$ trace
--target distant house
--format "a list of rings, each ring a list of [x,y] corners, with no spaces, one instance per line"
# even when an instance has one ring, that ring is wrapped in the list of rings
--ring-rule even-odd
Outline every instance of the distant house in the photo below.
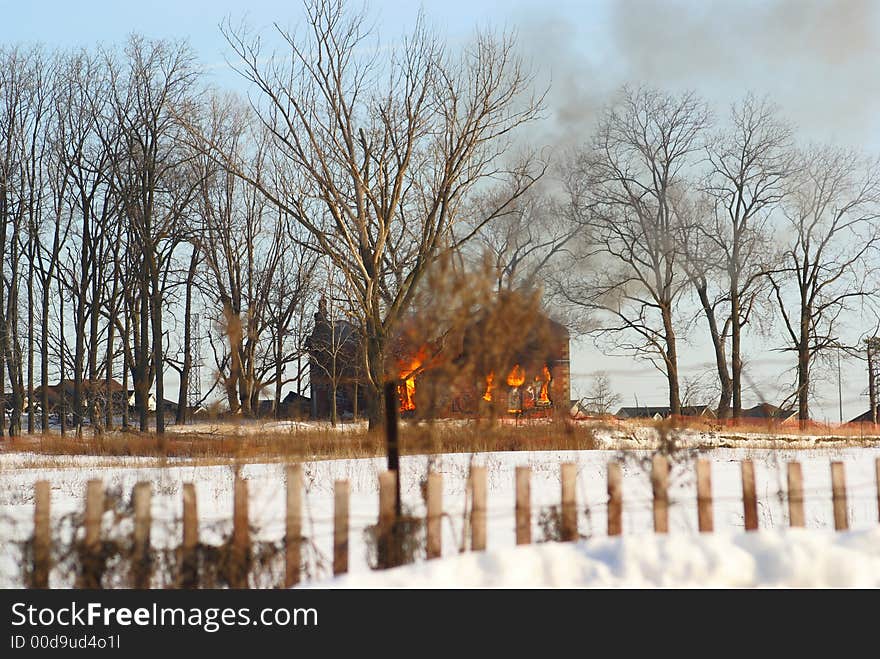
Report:
[[[117,380],[111,378],[108,389],[106,380],[82,380],[82,394],[83,416],[88,416],[87,406],[90,399],[94,400],[97,407],[103,411],[109,398],[114,413],[121,414],[126,404],[130,412],[136,411],[135,400],[135,393],[133,389],[125,390]],[[64,379],[58,383],[47,386],[48,414],[60,414],[62,409],[69,415],[73,414],[73,406],[75,391],[75,381],[71,379]],[[38,386],[34,391],[34,403],[37,411],[40,407],[43,394],[42,387]],[[156,397],[151,392],[148,396],[147,406],[148,412],[156,412]],[[165,401],[165,412],[176,413],[177,404],[171,401]]]
[[[768,403],[762,403],[751,408],[741,410],[740,418],[745,419],[760,419],[773,420],[782,423],[792,420],[797,416],[798,412],[796,409],[784,409]]]
[[[282,419],[297,419],[308,418],[311,413],[311,399],[301,395],[294,391],[291,391],[279,402],[277,418]],[[275,415],[275,403],[274,399],[260,399],[254,411],[257,417],[264,418],[273,418]]]
[[[874,418],[872,414],[872,410],[868,408],[868,410],[854,418],[847,423],[853,424],[872,423],[874,422]]]
[[[640,406],[636,407],[621,407],[615,415],[619,419],[649,418],[655,420],[661,420],[667,418],[671,415],[671,408],[668,406]],[[685,417],[710,418],[716,418],[716,412],[709,405],[697,405],[695,406],[686,406],[682,407],[680,416]]]
[[[656,420],[660,420],[666,418],[670,415],[670,407],[666,406],[640,406],[636,407],[621,407],[615,415],[619,419],[633,419],[640,418],[644,419],[648,418]]]

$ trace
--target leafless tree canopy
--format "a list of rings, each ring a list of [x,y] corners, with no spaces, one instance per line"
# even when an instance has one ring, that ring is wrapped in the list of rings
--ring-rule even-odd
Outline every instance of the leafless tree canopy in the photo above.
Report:
[[[460,54],[451,54],[421,20],[399,49],[380,48],[371,38],[363,15],[351,14],[336,0],[307,2],[307,23],[299,33],[275,28],[284,50],[268,54],[261,37],[227,26],[223,32],[239,58],[236,67],[256,88],[251,103],[260,122],[271,132],[275,171],[270,179],[229,158],[225,161],[310,233],[320,251],[339,269],[352,293],[366,342],[364,370],[372,387],[371,421],[378,420],[380,390],[386,378],[386,346],[427,268],[444,251],[455,250],[484,224],[505,210],[540,174],[528,159],[511,167],[505,158],[512,130],[537,118],[538,100],[529,96],[529,76],[515,56],[513,39],[480,33]],[[462,235],[453,232],[467,197],[482,185],[501,178],[512,182],[508,192]]]

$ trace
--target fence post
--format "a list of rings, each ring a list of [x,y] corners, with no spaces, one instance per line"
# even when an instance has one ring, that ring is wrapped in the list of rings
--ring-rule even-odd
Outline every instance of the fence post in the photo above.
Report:
[[[286,560],[285,587],[290,587],[300,582],[301,549],[302,481],[302,469],[300,464],[289,466],[287,470],[286,493],[287,492],[285,546]]]
[[[349,506],[349,495],[350,489],[348,481],[336,480],[334,488],[334,535],[333,558],[333,575],[345,574],[348,570],[348,556]]]
[[[788,463],[788,470],[787,474],[790,526],[793,527],[805,527],[804,503],[801,465],[797,462]]]
[[[486,522],[487,500],[487,477],[486,468],[481,466],[472,466],[470,472],[470,484],[472,496],[471,531],[471,551],[482,551],[486,549]]]
[[[196,493],[194,484],[186,482],[183,486],[183,530],[180,580],[182,588],[195,588],[199,582],[197,549],[199,540]]]
[[[705,459],[699,459],[696,461],[697,483],[698,527],[700,532],[712,533],[713,529],[713,518],[711,484],[711,466],[709,461]]]
[[[622,474],[621,465],[616,462],[609,462],[607,468],[607,491],[608,495],[607,528],[607,535],[612,536],[621,535],[622,531]]]
[[[751,460],[743,460],[741,464],[742,486],[743,496],[744,522],[745,530],[750,531],[758,529],[757,503],[754,464]]]
[[[531,528],[530,481],[531,469],[527,466],[517,466],[515,472],[516,496],[516,504],[515,513],[516,523],[516,545],[531,544]]]
[[[104,507],[104,491],[102,481],[97,479],[92,479],[87,482],[84,523],[85,533],[83,551],[81,558],[81,571],[77,587],[93,589],[100,588],[103,569],[101,538],[101,523]]]
[[[668,461],[663,455],[655,455],[652,462],[652,470],[651,477],[653,496],[653,506],[654,528],[655,533],[668,533]]]
[[[395,508],[397,472],[389,470],[379,474],[379,516],[378,523],[377,556],[378,567],[384,569],[394,566],[393,536],[393,527],[396,515]]]
[[[565,463],[561,465],[561,541],[573,541],[577,539],[578,533],[576,498],[576,465],[573,463]]]
[[[442,517],[443,513],[442,494],[442,474],[432,472],[427,475],[427,488],[426,551],[427,559],[439,558],[442,554]]]
[[[402,515],[401,487],[399,475],[399,451],[398,428],[398,413],[399,399],[397,389],[399,382],[390,381],[385,383],[384,394],[385,398],[386,436],[387,470],[395,472],[398,476],[395,481],[395,519]]]
[[[134,527],[132,565],[133,587],[139,589],[147,589],[150,585],[151,563],[150,559],[151,493],[151,482],[140,482],[135,485],[133,492]]]
[[[234,502],[232,546],[230,570],[230,588],[246,588],[249,570],[250,552],[250,540],[248,506],[248,482],[237,476],[234,483]]]
[[[847,501],[844,462],[831,462],[832,488],[832,496],[835,530],[839,531],[848,529]]]
[[[33,568],[31,588],[48,588],[50,565],[50,485],[48,481],[43,480],[35,482],[34,536],[33,541]]]

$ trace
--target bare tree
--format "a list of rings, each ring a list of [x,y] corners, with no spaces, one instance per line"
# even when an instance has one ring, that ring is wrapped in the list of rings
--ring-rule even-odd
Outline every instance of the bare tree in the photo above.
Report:
[[[196,193],[198,181],[191,152],[185,148],[181,137],[183,118],[195,110],[197,72],[192,52],[186,44],[161,41],[149,42],[134,35],[129,40],[122,63],[111,55],[106,56],[111,70],[110,93],[111,120],[121,134],[110,166],[116,191],[131,230],[132,245],[137,247],[140,307],[140,340],[134,379],[141,431],[148,427],[147,400],[150,383],[148,359],[151,355],[157,404],[156,415],[156,433],[164,434],[164,417],[163,278],[175,249],[185,238],[184,219]]]
[[[601,415],[608,415],[613,413],[613,409],[621,402],[621,396],[613,391],[608,373],[600,372],[594,376],[592,385],[590,389],[581,401],[586,409],[592,414]]]
[[[877,291],[875,258],[880,232],[880,162],[867,160],[857,153],[830,147],[815,147],[798,154],[801,167],[784,206],[783,220],[777,234],[786,241],[767,273],[776,305],[783,322],[787,350],[797,353],[797,381],[798,417],[803,426],[810,418],[809,405],[812,364],[825,351],[846,344],[841,335],[841,316],[857,301],[866,300]]]
[[[534,172],[528,157],[509,171],[502,162],[512,130],[536,118],[540,103],[529,95],[530,78],[516,57],[513,38],[480,34],[457,57],[451,54],[420,20],[401,48],[391,51],[371,48],[365,15],[347,13],[341,0],[306,0],[307,25],[300,35],[277,28],[286,49],[285,58],[264,53],[260,39],[228,27],[223,31],[238,57],[238,71],[256,87],[255,113],[272,134],[273,160],[290,164],[281,177],[263,178],[234,160],[227,165],[256,186],[275,206],[301,224],[345,279],[356,307],[358,325],[363,329],[366,348],[364,370],[369,386],[369,417],[372,427],[381,420],[382,391],[388,365],[386,350],[425,270],[444,251],[457,249],[484,224],[504,211],[543,171]],[[453,235],[463,202],[484,181],[508,178],[515,183],[508,193],[461,235]]]
[[[556,284],[561,296],[574,307],[590,313],[593,326],[589,332],[624,352],[648,358],[667,378],[671,414],[680,414],[676,313],[678,300],[688,281],[681,268],[682,249],[676,237],[677,215],[674,203],[688,188],[687,176],[702,145],[702,135],[709,122],[707,107],[691,93],[675,96],[644,88],[634,89],[624,88],[617,102],[604,113],[590,147],[578,153],[566,184],[570,198],[569,214],[582,231],[576,260]]]
[[[527,194],[520,196],[509,206],[507,211],[482,227],[473,243],[473,251],[479,251],[480,259],[487,253],[491,255],[496,275],[496,290],[513,290],[523,286],[538,288],[542,286],[544,277],[577,232],[577,228],[565,221],[562,213],[549,193],[543,193],[534,185]],[[475,202],[478,206],[488,209],[500,206],[500,197],[509,196],[513,191],[504,186],[491,189]],[[477,217],[483,217],[486,213],[473,213]],[[552,294],[549,286],[545,293]]]
[[[742,332],[760,301],[770,238],[768,219],[785,194],[785,182],[794,169],[790,127],[778,118],[776,108],[767,101],[749,96],[731,109],[729,127],[711,140],[706,149],[710,170],[702,186],[705,199],[691,218],[680,223],[685,228],[682,245],[685,258],[683,264],[697,294],[707,322],[714,350],[721,393],[718,406],[718,416],[739,418],[742,408]],[[730,362],[728,367],[727,350],[728,339],[730,343]]]

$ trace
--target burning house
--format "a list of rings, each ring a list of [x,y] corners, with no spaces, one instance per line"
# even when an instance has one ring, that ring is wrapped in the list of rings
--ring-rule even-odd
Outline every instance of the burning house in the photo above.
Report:
[[[570,336],[565,326],[540,313],[529,313],[527,322],[509,322],[478,313],[461,331],[450,333],[437,340],[422,343],[403,335],[393,348],[392,370],[397,370],[399,409],[402,416],[439,417],[469,417],[495,414],[533,417],[548,416],[557,410],[568,410],[570,394]],[[365,413],[367,388],[360,365],[363,361],[359,329],[347,321],[329,319],[323,304],[315,316],[315,328],[308,342],[310,353],[311,401],[313,418],[329,418],[335,391],[336,414],[342,418]]]
[[[490,413],[520,416],[547,416],[556,410],[567,410],[570,395],[569,332],[563,325],[538,312],[525,309],[521,317],[508,317],[504,311],[518,302],[512,297],[495,310],[475,315],[460,333],[452,332],[439,341],[418,346],[403,341],[398,351],[400,413],[429,417],[480,416]]]

